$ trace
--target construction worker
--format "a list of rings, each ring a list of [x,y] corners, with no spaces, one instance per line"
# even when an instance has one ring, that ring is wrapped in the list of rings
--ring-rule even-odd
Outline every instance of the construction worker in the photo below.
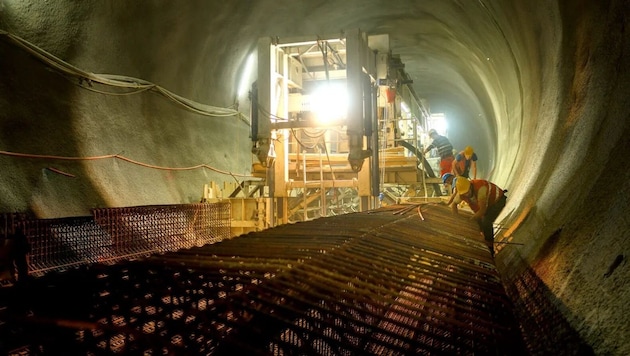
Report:
[[[447,194],[450,195],[452,194],[455,188],[456,176],[450,173],[446,173],[441,176]]]
[[[458,203],[462,201],[466,202],[474,213],[471,219],[475,219],[478,223],[492,256],[494,256],[494,232],[493,223],[504,207],[506,203],[507,198],[505,194],[507,191],[486,180],[470,180],[462,176],[458,176],[455,184],[456,190],[453,195],[460,199],[455,199],[451,205],[453,213],[458,214]]]
[[[456,187],[457,177],[450,173],[445,173],[442,177],[443,182],[445,186],[447,193],[448,196],[449,194],[449,198],[446,203],[447,206],[451,204],[454,201],[457,194],[455,194],[456,190]],[[460,201],[461,203],[461,199],[457,199]]]
[[[452,167],[452,173],[456,176],[463,176],[470,179],[470,171],[471,169],[473,174],[472,179],[477,179],[477,159],[478,159],[476,154],[471,146],[467,146],[464,150],[460,151],[455,157]]]
[[[440,168],[440,178],[446,173],[450,173],[452,170],[452,163],[454,159],[453,152],[453,147],[449,140],[445,136],[439,135],[435,129],[430,129],[428,135],[433,140],[431,144],[424,149],[423,154],[425,154],[435,147],[438,151],[438,155],[440,156],[440,160],[439,164]]]

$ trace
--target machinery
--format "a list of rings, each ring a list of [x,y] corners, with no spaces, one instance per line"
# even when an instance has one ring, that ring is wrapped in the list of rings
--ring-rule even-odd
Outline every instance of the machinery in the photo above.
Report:
[[[258,230],[286,223],[372,209],[382,205],[421,195],[428,197],[425,178],[435,177],[418,150],[427,127],[429,112],[413,91],[410,80],[399,57],[390,52],[388,34],[368,35],[356,28],[334,36],[317,36],[285,39],[265,37],[258,41],[258,79],[252,86],[251,138],[253,143],[252,152],[259,161],[253,165],[253,175],[262,179],[263,189],[254,189],[266,203],[252,202],[242,184],[237,189],[245,199],[250,199],[251,207],[232,214],[244,218],[256,215]],[[439,186],[430,193],[440,196]],[[239,198],[233,192],[229,198]],[[244,206],[235,201],[235,207]],[[240,226],[248,225],[241,220]]]

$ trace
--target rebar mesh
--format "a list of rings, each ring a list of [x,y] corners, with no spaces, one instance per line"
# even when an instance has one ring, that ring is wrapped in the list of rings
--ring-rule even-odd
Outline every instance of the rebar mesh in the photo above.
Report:
[[[30,274],[38,275],[48,271],[64,269],[81,264],[102,263],[111,263],[126,259],[217,242],[230,237],[230,203],[213,203],[207,204],[173,205],[98,209],[92,210],[93,216],[50,219],[36,219],[23,216],[4,216],[6,234],[13,230],[9,226],[22,222],[25,226],[25,233],[31,246],[30,261]]]
[[[311,354],[326,355],[384,354],[391,355],[426,354],[523,354],[524,348],[518,326],[489,254],[474,225],[461,224],[456,228],[447,228],[451,213],[439,206],[427,206],[422,220],[412,210],[398,215],[388,210],[351,214],[282,226],[215,243],[152,255],[147,258],[110,265],[93,264],[62,272],[51,273],[32,282],[28,296],[15,289],[6,297],[11,310],[24,310],[27,317],[7,319],[7,324],[24,330],[13,337],[22,354],[95,354],[276,355]]]

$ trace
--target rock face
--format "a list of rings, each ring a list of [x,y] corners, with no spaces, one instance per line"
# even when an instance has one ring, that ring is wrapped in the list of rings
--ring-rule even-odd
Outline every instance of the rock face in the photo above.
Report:
[[[325,34],[357,27],[369,33],[389,33],[392,53],[399,54],[418,94],[427,100],[432,112],[444,112],[449,120],[449,135],[457,149],[471,144],[480,157],[480,174],[509,190],[508,204],[501,218],[504,229],[497,236],[521,244],[504,245],[496,258],[508,285],[516,285],[524,270],[538,279],[546,297],[597,354],[630,354],[630,327],[626,319],[630,290],[623,287],[630,275],[625,259],[611,268],[629,249],[630,219],[627,215],[630,174],[623,157],[630,144],[630,110],[625,103],[630,90],[630,36],[627,32],[630,9],[627,0],[593,1],[433,1],[403,2],[365,0],[333,1],[194,1],[146,5],[139,2],[67,1],[48,2],[0,0],[0,42],[0,212],[31,211],[41,218],[87,215],[90,208],[198,202],[205,182],[250,174],[252,159],[248,122],[236,116],[209,116],[187,110],[158,91],[115,87],[78,81],[75,70],[114,75],[119,79],[137,78],[199,103],[222,108],[236,108],[248,117],[247,91],[239,88],[240,83],[252,84],[253,78],[240,78],[259,37]],[[75,67],[53,68],[54,58],[40,57],[15,43],[12,34]],[[514,298],[524,298],[528,291],[521,290]],[[217,170],[193,167],[204,164]],[[533,305],[524,299],[524,310]]]

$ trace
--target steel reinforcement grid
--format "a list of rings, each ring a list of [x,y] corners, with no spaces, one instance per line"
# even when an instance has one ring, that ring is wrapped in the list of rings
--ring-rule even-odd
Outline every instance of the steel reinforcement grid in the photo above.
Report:
[[[114,263],[121,260],[129,259],[217,242],[230,237],[230,203],[201,203],[199,204],[147,206],[99,209],[92,210],[92,216],[51,219],[37,219],[29,218],[22,214],[6,214],[2,216],[4,224],[0,236],[5,239],[18,223],[22,223],[31,249],[29,256],[29,268],[31,275],[38,275],[55,270],[61,270],[84,264],[103,263]]]
[[[310,355],[444,355],[522,355],[525,349],[517,321],[490,255],[475,226],[466,217],[457,221],[446,207],[428,205],[417,209],[381,210],[343,215],[286,225],[209,244],[156,254],[132,261],[121,261],[113,265],[99,264],[82,265],[66,271],[55,271],[34,279],[26,285],[0,289],[0,302],[7,306],[0,313],[0,339],[5,340],[0,349],[16,355]]]

